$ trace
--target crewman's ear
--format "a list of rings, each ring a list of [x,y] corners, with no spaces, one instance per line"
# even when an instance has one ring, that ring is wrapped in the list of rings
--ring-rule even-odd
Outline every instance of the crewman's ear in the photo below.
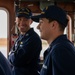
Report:
[[[32,25],[33,21],[31,18],[31,23]]]
[[[55,29],[56,29],[56,28],[58,24],[58,22],[57,21],[53,21],[52,24],[52,28]]]

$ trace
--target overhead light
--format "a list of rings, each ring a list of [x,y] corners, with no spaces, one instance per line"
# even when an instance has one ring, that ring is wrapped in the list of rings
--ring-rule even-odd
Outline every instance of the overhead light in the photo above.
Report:
[[[47,1],[43,2],[45,1],[41,1],[40,4],[40,9],[43,10],[46,6],[53,5],[54,5],[54,2],[48,1],[50,2]]]
[[[46,1],[50,1],[52,0],[48,0]]]

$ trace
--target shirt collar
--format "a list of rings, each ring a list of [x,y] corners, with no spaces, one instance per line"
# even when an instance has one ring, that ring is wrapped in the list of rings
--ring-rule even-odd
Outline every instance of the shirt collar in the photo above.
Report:
[[[24,34],[20,34],[20,37],[27,36],[28,36],[33,32],[33,28],[31,28],[25,33],[27,34],[22,35]]]
[[[63,35],[65,34],[58,36],[50,45],[50,47],[56,44],[56,43],[63,42],[63,40],[67,40],[67,35]]]
[[[32,34],[33,30],[33,28],[30,28],[26,33],[25,35],[27,36],[31,34]]]
[[[44,57],[45,56],[49,53],[49,50],[50,52],[52,48],[55,44],[59,44],[57,43],[64,41],[62,40],[67,40],[67,35],[61,35],[57,37],[49,46],[44,53]]]

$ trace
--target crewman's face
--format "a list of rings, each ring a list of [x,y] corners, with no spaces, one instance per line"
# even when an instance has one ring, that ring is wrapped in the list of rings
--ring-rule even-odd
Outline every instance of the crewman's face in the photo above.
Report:
[[[51,26],[51,22],[49,22],[49,20],[45,18],[41,18],[39,22],[39,26],[38,24],[37,29],[39,29],[41,36],[42,39],[47,40],[49,39],[52,33],[51,34],[52,31]]]
[[[16,17],[16,22],[15,20],[17,27],[18,25],[18,28],[21,33],[26,33],[30,28],[30,24],[31,26],[32,20],[30,19],[28,19],[24,17],[19,17],[21,18]]]

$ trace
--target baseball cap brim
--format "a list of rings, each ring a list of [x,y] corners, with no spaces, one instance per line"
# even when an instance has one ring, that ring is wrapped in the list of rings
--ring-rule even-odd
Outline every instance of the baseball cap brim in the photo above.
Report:
[[[46,17],[45,14],[39,14],[41,15],[32,16],[31,19],[36,22],[39,22],[40,18],[42,18]]]
[[[49,18],[44,14],[39,14],[41,15],[33,16],[32,15],[31,19],[36,22],[39,22],[40,18]],[[59,23],[64,25],[66,28],[67,22],[68,24],[68,19],[66,17],[66,22],[62,22],[59,20],[52,17],[50,17],[50,18],[55,20],[59,22]]]

